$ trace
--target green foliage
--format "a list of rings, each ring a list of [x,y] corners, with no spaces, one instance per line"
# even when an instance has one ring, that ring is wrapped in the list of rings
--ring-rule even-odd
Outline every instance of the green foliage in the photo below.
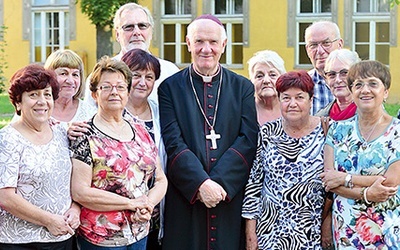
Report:
[[[389,0],[390,6],[390,8],[394,8],[396,4],[397,5],[400,5],[400,0]]]
[[[86,14],[94,25],[104,27],[108,26],[112,27],[113,23],[113,18],[115,13],[121,5],[131,2],[136,2],[138,1],[126,0],[76,0],[80,1],[80,5],[82,10],[82,13]]]
[[[3,71],[8,68],[8,64],[6,59],[5,50],[6,45],[7,47],[7,43],[4,39],[4,36],[6,32],[7,28],[6,26],[0,26],[0,93],[4,92],[5,90],[5,85],[7,81],[7,79],[4,75],[5,72]]]

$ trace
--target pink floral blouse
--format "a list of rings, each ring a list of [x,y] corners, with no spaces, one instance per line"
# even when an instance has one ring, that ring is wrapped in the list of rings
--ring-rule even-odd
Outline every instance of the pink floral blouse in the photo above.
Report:
[[[148,181],[154,175],[156,167],[157,150],[153,141],[143,125],[136,123],[131,123],[132,130],[134,131],[134,136],[131,141],[123,142],[103,134],[91,121],[87,122],[90,126],[89,130],[85,135],[70,143],[73,154],[73,158],[84,162],[92,167],[92,187],[115,193],[125,197],[136,198],[148,194]],[[138,224],[130,219],[131,211],[116,211],[108,212],[94,211],[88,208],[82,207],[81,214],[81,225],[78,232],[80,235],[93,244],[101,246],[122,246],[129,245],[138,241],[147,236],[149,228],[149,223]]]

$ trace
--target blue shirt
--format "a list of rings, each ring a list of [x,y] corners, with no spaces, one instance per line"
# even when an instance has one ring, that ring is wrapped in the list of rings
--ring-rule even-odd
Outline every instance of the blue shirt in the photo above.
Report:
[[[332,101],[333,101],[334,97],[326,83],[323,77],[319,75],[316,69],[313,69],[308,72],[312,79],[314,83],[313,108],[312,106],[311,115],[315,115],[316,113],[327,105]]]

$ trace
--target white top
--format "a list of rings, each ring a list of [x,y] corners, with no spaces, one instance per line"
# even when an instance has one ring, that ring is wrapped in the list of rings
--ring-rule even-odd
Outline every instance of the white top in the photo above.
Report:
[[[17,131],[13,126],[7,124],[0,132],[0,189],[10,187],[16,188],[18,194],[31,203],[46,211],[56,214],[62,215],[70,208],[72,201],[70,193],[70,185],[72,166],[66,132],[60,125],[52,125],[53,137],[51,141],[44,145],[34,145]],[[72,236],[68,234],[61,236],[53,236],[45,227],[34,224],[14,216],[0,207],[0,242],[3,243],[58,242],[66,240]]]

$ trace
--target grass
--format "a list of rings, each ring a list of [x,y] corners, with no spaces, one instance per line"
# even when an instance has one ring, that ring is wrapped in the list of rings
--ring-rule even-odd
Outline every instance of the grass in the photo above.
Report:
[[[9,100],[8,94],[2,93],[4,94],[0,94],[0,128],[1,128],[8,124],[12,118],[12,115],[13,117],[15,111],[14,107]],[[397,117],[398,110],[400,109],[400,104],[384,104],[386,111],[391,115]]]
[[[0,128],[1,128],[8,124],[13,116],[15,112],[14,106],[11,103],[9,99],[8,94],[2,93],[4,94],[0,94]]]

